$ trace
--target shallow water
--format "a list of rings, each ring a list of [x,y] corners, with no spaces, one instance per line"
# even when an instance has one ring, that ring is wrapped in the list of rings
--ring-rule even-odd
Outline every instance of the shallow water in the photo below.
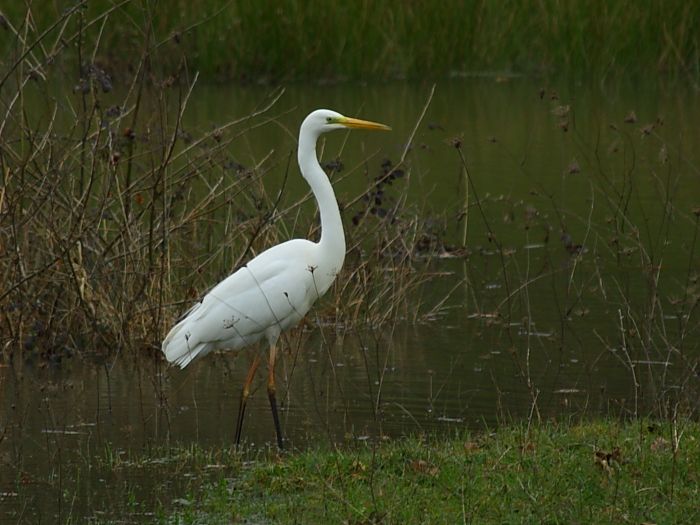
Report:
[[[165,479],[173,478],[168,494],[174,500],[186,497],[186,479],[180,479],[162,447],[195,443],[205,448],[229,447],[233,440],[239,390],[248,363],[244,356],[221,354],[194,364],[184,372],[144,359],[133,362],[125,358],[99,364],[75,359],[55,369],[25,364],[19,369],[4,369],[6,428],[3,447],[5,465],[1,478],[3,515],[11,522],[51,522],[55,519],[125,517],[137,521],[150,521],[156,500],[169,507],[155,492]],[[279,368],[281,419],[288,447],[297,448],[323,443],[359,442],[420,432],[446,433],[467,428],[480,429],[529,418],[535,405],[541,417],[622,410],[616,406],[629,392],[629,374],[605,357],[586,371],[587,362],[555,350],[543,339],[532,365],[538,390],[536,406],[511,356],[491,336],[481,333],[483,322],[475,320],[462,326],[397,327],[392,335],[307,333],[299,351],[286,355]],[[244,430],[245,442],[255,447],[267,447],[275,438],[265,388],[261,383],[251,398]],[[129,451],[139,451],[147,458],[152,447],[160,450],[153,460],[160,469],[128,467]],[[112,468],[108,458],[123,458],[124,466]]]
[[[695,384],[685,374],[688,363],[697,360],[697,342],[687,342],[684,355],[675,350],[686,312],[674,302],[697,271],[700,248],[694,251],[692,207],[700,205],[699,106],[697,93],[681,86],[658,88],[630,84],[611,87],[545,86],[520,79],[486,79],[440,82],[409,156],[410,176],[408,202],[444,226],[444,243],[458,244],[462,226],[457,221],[464,193],[461,162],[449,140],[459,137],[490,227],[509,254],[502,262],[476,207],[471,207],[467,258],[438,258],[428,264],[437,276],[420,296],[424,304],[422,322],[340,333],[327,326],[290,334],[278,372],[282,426],[290,448],[369,440],[418,432],[443,433],[466,428],[479,429],[522,419],[562,416],[629,415],[658,407],[659,391],[674,392]],[[2,412],[0,439],[0,521],[50,523],[61,520],[124,516],[133,521],[149,521],[154,517],[143,512],[172,502],[155,495],[148,471],[111,472],[100,458],[160,445],[197,443],[205,447],[229,446],[233,438],[239,390],[250,357],[246,353],[213,355],[181,372],[151,358],[117,354],[97,363],[88,353],[52,365],[33,361],[6,363],[0,369]],[[431,86],[392,83],[379,85],[290,86],[271,113],[276,120],[250,132],[232,145],[231,157],[244,165],[253,164],[272,150],[274,158],[283,159],[293,150],[297,124],[310,109],[324,106],[393,125],[392,134],[329,137],[322,147],[326,160],[340,154],[347,166],[399,159]],[[184,126],[195,133],[251,111],[265,96],[261,87],[197,86]],[[244,432],[246,442],[262,448],[275,440],[264,384],[260,381],[249,406]],[[656,292],[661,309],[646,328],[639,325],[650,302],[649,276],[640,272],[639,249],[627,234],[639,224],[643,245],[661,270]],[[609,225],[621,211],[617,196],[633,187],[625,209],[630,221],[617,242],[630,252],[615,256]],[[367,185],[363,178],[343,177],[336,186],[340,201]],[[285,198],[290,202],[306,191],[299,178],[291,177]],[[649,345],[621,341],[646,332]],[[272,189],[283,177],[280,168],[265,181]],[[507,315],[496,318],[492,312],[509,300]],[[181,497],[179,481],[173,481],[172,500]],[[644,127],[660,118],[664,120],[647,133]],[[624,123],[633,109],[638,122]],[[503,264],[511,277],[503,281]]]

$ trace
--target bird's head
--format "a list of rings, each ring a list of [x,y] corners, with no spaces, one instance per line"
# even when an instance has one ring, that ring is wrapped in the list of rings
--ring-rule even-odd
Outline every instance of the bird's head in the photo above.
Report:
[[[324,109],[320,109],[314,111],[307,116],[303,122],[301,127],[302,131],[307,130],[311,133],[317,136],[326,132],[339,129],[358,129],[381,130],[391,130],[390,126],[374,122],[348,117],[334,111]]]

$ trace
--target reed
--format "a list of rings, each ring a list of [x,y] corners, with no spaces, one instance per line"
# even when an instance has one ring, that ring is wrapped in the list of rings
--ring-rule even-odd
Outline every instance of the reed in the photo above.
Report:
[[[69,30],[91,29],[83,35],[89,41],[99,37],[98,58],[116,72],[136,67],[143,38],[153,39],[152,61],[171,67],[185,61],[188,68],[223,79],[254,80],[322,79],[327,80],[443,77],[449,75],[496,74],[538,74],[582,77],[633,74],[648,77],[660,74],[697,78],[700,73],[700,53],[697,29],[700,25],[700,6],[692,2],[654,0],[646,2],[562,2],[554,0],[519,0],[515,2],[462,1],[452,0],[437,5],[427,2],[410,3],[387,0],[375,2],[257,2],[250,0],[235,0],[223,3],[206,0],[179,3],[175,10],[168,3],[149,0],[79,2],[78,15],[66,22]],[[44,30],[65,14],[65,4],[54,4],[43,10],[15,2],[3,7],[5,56],[17,47],[12,35],[27,35]]]
[[[300,209],[311,197],[310,192],[288,206],[279,204],[285,187],[270,189],[261,181],[270,172],[296,172],[288,157],[267,156],[244,168],[229,154],[230,146],[258,127],[272,125],[276,117],[272,111],[283,91],[276,91],[257,110],[195,136],[183,129],[182,118],[197,87],[198,74],[190,76],[183,66],[166,77],[153,69],[151,57],[158,51],[158,41],[145,23],[136,67],[118,91],[96,56],[109,37],[105,32],[111,12],[94,19],[81,3],[57,16],[49,31],[26,27],[24,37],[15,26],[15,58],[5,67],[1,85],[4,112],[0,121],[0,211],[2,338],[10,354],[39,354],[55,361],[71,353],[107,352],[121,348],[157,350],[164,331],[183,310],[216,282],[266,247],[289,238],[291,224],[296,231],[314,238],[319,220]],[[348,233],[348,264],[330,296],[336,298],[317,309],[316,322],[349,329],[361,325],[377,326],[400,319],[416,319],[421,309],[407,300],[429,276],[412,257],[412,239],[420,233],[417,212],[406,206],[406,186],[398,183],[407,171],[400,163],[368,159],[355,169],[376,169],[376,175],[367,172],[368,187],[346,205],[346,215],[354,214]],[[58,80],[65,71],[73,72],[74,83]],[[328,166],[330,172],[343,166],[339,159]],[[88,28],[98,28],[97,37],[91,41]],[[396,179],[391,191],[385,186]]]
[[[577,103],[545,90],[540,95],[542,107],[560,136],[547,146],[553,153],[572,152],[581,160],[562,165],[561,186],[539,183],[536,170],[511,154],[507,144],[492,140],[511,172],[532,184],[528,191],[502,195],[491,195],[471,179],[469,145],[460,136],[447,141],[446,146],[453,150],[456,168],[466,175],[471,193],[465,205],[460,202],[459,219],[464,220],[464,209],[470,210],[470,255],[463,276],[473,298],[469,314],[512,360],[514,374],[520,378],[520,391],[530,395],[531,403],[528,419],[534,424],[544,417],[540,387],[551,363],[557,362],[567,351],[574,360],[587,359],[591,371],[603,366],[622,369],[628,376],[629,396],[613,409],[634,419],[649,412],[671,420],[679,409],[697,417],[698,344],[688,336],[700,327],[697,265],[697,244],[700,210],[694,206],[695,192],[681,195],[681,188],[691,188],[698,168],[674,142],[678,129],[665,129],[663,118],[649,124],[638,123],[633,113],[607,126],[584,130],[576,126]],[[452,237],[464,238],[465,226],[458,224]],[[588,396],[578,409],[588,411]],[[510,423],[510,414],[503,413],[503,422]],[[685,178],[685,165],[693,174]]]
[[[281,197],[285,184],[272,188],[262,182],[267,174],[295,172],[287,156],[270,155],[243,166],[231,155],[231,145],[276,120],[277,91],[256,110],[208,131],[192,134],[181,123],[201,77],[192,72],[188,47],[159,35],[168,18],[153,18],[160,4],[125,2],[98,13],[80,3],[42,24],[32,11],[24,27],[12,21],[13,52],[0,77],[3,110],[0,119],[0,243],[2,345],[13,353],[41,353],[52,359],[88,349],[147,348],[155,352],[165,328],[199,296],[255,253],[294,234],[314,238],[318,221],[303,209],[311,197],[308,193],[289,203]],[[310,322],[343,330],[436,319],[449,307],[483,323],[501,353],[513,356],[514,367],[532,400],[532,418],[539,417],[537,367],[562,349],[585,354],[580,333],[593,331],[601,351],[619,361],[637,386],[642,373],[650,388],[653,413],[664,418],[683,402],[696,412],[697,329],[700,324],[697,266],[698,210],[677,207],[674,190],[688,161],[678,152],[672,156],[660,122],[637,126],[630,117],[598,134],[611,153],[603,157],[576,127],[576,102],[542,90],[540,104],[563,139],[552,148],[574,148],[579,159],[564,172],[571,190],[590,196],[590,211],[567,211],[564,196],[540,186],[526,197],[490,195],[470,170],[469,152],[461,137],[443,145],[445,155],[452,155],[463,186],[458,210],[442,209],[433,214],[410,203],[407,194],[411,172],[406,156],[418,154],[407,147],[399,159],[368,158],[345,169],[341,157],[326,164],[336,180],[363,172],[368,184],[360,194],[343,198],[349,249],[345,270]],[[133,43],[135,66],[116,82],[98,58],[108,46],[110,25],[133,8],[147,18]],[[462,280],[429,305],[420,292],[441,268],[433,264],[437,258],[460,258]],[[635,199],[640,177],[653,179],[664,209],[652,219]],[[674,246],[683,246],[681,282],[661,265]],[[559,318],[552,321],[532,307],[531,297],[552,297]],[[154,66],[154,57],[178,50],[177,67]],[[644,397],[638,389],[627,412],[638,416]],[[640,151],[655,162],[629,166],[626,159],[638,157]],[[529,167],[514,161],[511,168],[534,181]],[[509,158],[508,147],[495,140],[486,147],[503,148],[503,158]],[[537,257],[526,247],[540,235]],[[452,299],[463,284],[465,293],[461,304]],[[228,7],[259,13],[243,2]],[[535,322],[552,324],[547,331],[538,330]],[[613,312],[591,319],[589,312]],[[425,110],[416,111],[418,128]]]

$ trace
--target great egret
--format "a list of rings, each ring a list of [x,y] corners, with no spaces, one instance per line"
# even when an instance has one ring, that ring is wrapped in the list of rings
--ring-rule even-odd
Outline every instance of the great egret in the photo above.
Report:
[[[343,265],[345,254],[345,239],[340,213],[331,183],[318,162],[316,155],[317,138],[323,133],[344,128],[357,128],[373,130],[391,130],[387,125],[346,117],[334,111],[320,109],[310,113],[301,124],[298,146],[298,161],[302,175],[308,183],[317,201],[320,213],[321,231],[320,242],[314,242],[304,239],[293,239],[267,249],[218,284],[173,327],[161,345],[167,360],[183,368],[196,358],[202,357],[215,349],[240,349],[265,338],[269,345],[268,377],[267,388],[279,449],[284,448],[277,411],[274,370],[277,353],[276,344],[281,333],[297,324],[309,310],[314,302],[328,290]],[[256,352],[249,369],[242,389],[235,437],[237,445],[240,440],[246,404],[261,357]]]

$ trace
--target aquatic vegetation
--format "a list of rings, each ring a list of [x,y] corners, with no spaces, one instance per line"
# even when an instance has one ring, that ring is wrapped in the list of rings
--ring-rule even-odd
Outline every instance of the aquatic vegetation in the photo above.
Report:
[[[582,126],[576,98],[546,87],[533,91],[527,106],[562,137],[550,147],[567,156],[560,169],[561,189],[540,183],[532,164],[515,158],[506,137],[476,137],[454,128],[462,123],[435,123],[425,119],[433,92],[423,108],[411,108],[410,132],[400,152],[369,151],[360,160],[337,153],[322,159],[336,183],[365,177],[365,187],[341,198],[348,237],[347,265],[329,297],[307,320],[314,326],[345,334],[355,329],[434,321],[456,311],[464,313],[451,323],[473,322],[494,340],[495,351],[510,355],[518,376],[530,394],[534,416],[538,415],[538,390],[532,366],[554,361],[556,352],[587,355],[589,324],[595,324],[595,347],[624,366],[636,386],[642,374],[649,377],[654,396],[646,397],[641,386],[634,387],[631,413],[638,414],[642,405],[666,415],[681,398],[695,411],[694,395],[675,397],[676,390],[695,392],[699,293],[697,287],[698,213],[677,190],[696,166],[674,147],[662,117],[644,122],[628,107],[614,123]],[[118,349],[157,351],[166,326],[215,282],[264,248],[296,235],[314,238],[318,222],[306,210],[309,194],[286,198],[290,178],[298,176],[288,155],[277,152],[243,160],[232,152],[252,134],[283,123],[277,109],[282,89],[260,95],[256,107],[206,129],[190,129],[183,118],[199,95],[199,76],[183,65],[169,70],[167,59],[156,69],[151,58],[164,44],[152,35],[142,41],[137,66],[115,78],[99,57],[109,33],[92,34],[99,25],[105,32],[120,9],[139,7],[127,1],[97,15],[80,4],[58,14],[46,31],[27,27],[33,42],[14,31],[14,59],[7,62],[2,78],[4,117],[0,124],[2,175],[0,237],[4,251],[0,260],[2,342],[6,355],[41,356],[55,363],[74,353],[109,353]],[[415,168],[426,154],[452,158],[457,180],[455,195],[435,207],[409,193],[422,173]],[[495,196],[472,167],[472,152],[477,148],[506,160],[514,190]],[[533,311],[534,296],[550,297],[552,315]],[[425,128],[440,141],[428,147],[415,138]],[[640,187],[664,206],[650,209],[639,196]],[[295,349],[302,339],[303,328],[284,343]],[[448,274],[451,282],[441,287],[435,282]]]
[[[57,48],[77,42],[74,38],[58,39],[59,31],[71,37],[82,34],[76,52],[81,55],[81,44],[115,73],[137,67],[148,41],[153,44],[154,67],[183,68],[217,78],[250,81],[309,79],[332,81],[347,79],[419,78],[470,75],[566,74],[583,78],[636,74],[650,79],[660,74],[696,78],[700,73],[700,52],[697,36],[700,7],[693,2],[655,0],[650,2],[620,2],[612,4],[603,0],[581,3],[526,0],[503,2],[450,0],[437,6],[425,2],[409,3],[392,0],[372,2],[325,2],[317,0],[301,3],[287,0],[264,6],[253,0],[238,0],[222,3],[209,0],[194,0],[172,9],[166,3],[146,0],[76,2],[73,7],[59,3],[40,9],[16,2],[3,6],[2,32],[30,38],[50,28],[50,48],[34,47],[29,54],[30,61],[44,64],[43,52],[55,58]],[[8,38],[6,49],[22,49]]]
[[[455,521],[494,509],[492,481],[507,492],[509,503],[541,522],[546,508],[585,490],[585,505],[616,521],[672,521],[685,503],[696,501],[684,453],[695,454],[700,338],[700,204],[694,91],[672,91],[673,105],[654,94],[646,108],[631,106],[605,74],[659,72],[696,75],[693,3],[618,7],[518,3],[505,16],[494,3],[477,3],[481,30],[463,32],[465,5],[453,6],[449,22],[417,5],[368,4],[366,14],[334,4],[315,39],[322,43],[337,35],[336,23],[348,28],[346,45],[380,45],[369,60],[337,47],[315,48],[298,26],[310,18],[300,3],[275,15],[277,35],[257,3],[230,2],[223,6],[250,18],[251,24],[235,32],[236,19],[192,1],[164,14],[164,3],[126,1],[112,5],[79,2],[60,12],[8,3],[0,22],[4,58],[0,78],[0,380],[6,410],[0,410],[2,495],[21,522],[32,503],[50,500],[47,519],[89,515],[98,492],[128,507],[129,518],[153,522],[157,505],[139,500],[149,486],[138,474],[157,479],[155,494],[169,494],[171,473],[178,475],[177,496],[160,517],[189,520],[231,512],[231,476],[246,497],[279,486],[284,496],[258,512],[280,513],[323,494],[329,516],[358,521],[399,519],[407,503],[454,503]],[[201,385],[229,388],[241,362],[224,356],[186,376],[166,371],[157,351],[167,326],[214,283],[264,248],[294,236],[314,238],[318,232],[309,194],[294,187],[293,140],[273,144],[262,153],[247,146],[261,133],[267,145],[276,130],[291,136],[289,91],[256,87],[245,102],[226,92],[226,110],[200,119],[205,77],[265,80],[317,77],[337,81],[341,65],[349,77],[377,78],[443,75],[453,68],[490,68],[594,75],[591,84],[517,80],[501,75],[446,83],[401,106],[402,83],[382,83],[381,102],[395,116],[399,146],[322,147],[323,164],[338,188],[348,240],[347,263],[332,292],[284,342],[286,373],[306,374],[307,383],[285,392],[285,422],[293,443],[342,447],[340,459],[312,453],[263,465],[256,472],[228,446],[233,430],[224,423],[233,412],[224,400],[211,403]],[[383,452],[374,443],[424,427],[449,433],[485,425],[504,426],[501,445],[472,435],[432,453],[421,436]],[[547,427],[549,418],[579,420],[602,415],[634,420],[627,426]],[[318,489],[347,479],[353,484],[356,509]],[[453,484],[476,466],[492,468],[477,493]],[[432,23],[450,29],[436,35],[434,48],[410,48],[433,34]],[[541,465],[580,475],[543,480]],[[345,26],[333,9],[344,9],[361,23]],[[553,51],[539,47],[554,31],[562,44]],[[221,36],[234,34],[238,45],[221,53]],[[407,480],[412,484],[393,499],[386,488]],[[310,58],[290,72],[291,55],[303,52]],[[544,32],[521,11],[527,9],[551,28]],[[650,414],[662,422],[645,429],[641,416]],[[413,37],[402,49],[396,42],[407,30]],[[678,31],[654,32],[661,20]],[[479,39],[501,37],[502,49]],[[551,438],[555,448],[535,458]],[[623,20],[639,30],[634,40]],[[264,37],[253,42],[249,26]],[[195,446],[209,437],[212,449]]]
[[[261,96],[258,109],[196,134],[184,128],[183,117],[197,91],[198,76],[160,77],[151,69],[148,55],[158,47],[152,42],[146,45],[138,67],[117,85],[95,57],[99,46],[80,51],[93,59],[78,60],[66,51],[69,42],[84,44],[85,33],[69,36],[70,22],[83,15],[79,5],[64,12],[55,23],[63,23],[56,53],[74,58],[73,76],[63,82],[61,68],[35,63],[34,46],[18,38],[19,58],[5,70],[2,92],[6,110],[0,125],[2,164],[0,239],[5,249],[0,262],[3,339],[10,356],[39,356],[55,362],[75,353],[108,353],[117,349],[158,350],[165,328],[194,300],[205,293],[209,284],[234,270],[264,248],[292,237],[294,230],[314,239],[319,221],[303,210],[309,194],[288,205],[283,199],[288,177],[299,177],[285,153],[259,158],[244,166],[230,152],[254,130],[275,124],[274,108],[284,90]],[[365,211],[372,217],[348,231],[349,263],[331,295],[336,302],[317,310],[314,321],[347,330],[361,324],[377,326],[401,317],[419,317],[420,307],[407,307],[407,298],[427,277],[416,270],[429,262],[414,262],[405,235],[417,229],[418,219],[405,205],[405,188],[381,189],[387,179],[401,179],[408,168],[378,160],[365,159],[342,176],[357,176],[363,169],[376,171],[382,179],[369,180],[369,189],[351,198],[348,208],[371,197],[375,205]],[[262,183],[274,172],[285,174],[280,186]],[[325,164],[330,173],[342,169],[341,158]],[[397,251],[397,257],[386,257],[389,250]],[[47,46],[48,35],[37,41]]]

